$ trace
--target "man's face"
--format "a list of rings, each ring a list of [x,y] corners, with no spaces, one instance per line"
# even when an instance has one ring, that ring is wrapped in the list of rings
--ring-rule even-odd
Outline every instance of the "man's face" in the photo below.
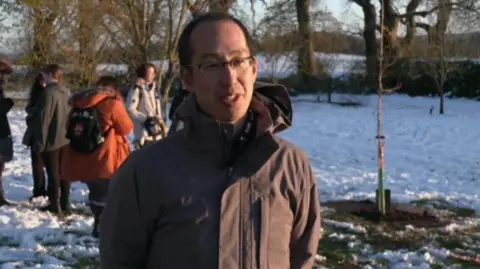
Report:
[[[155,69],[152,67],[148,67],[146,70],[145,76],[145,80],[149,83],[153,82],[153,81],[155,77]]]
[[[60,70],[56,72],[53,74],[53,77],[56,81],[60,82],[63,76],[63,71]]]
[[[192,71],[182,70],[182,78],[190,92],[194,92],[198,102],[203,111],[211,117],[220,121],[233,123],[243,118],[250,104],[253,92],[253,87],[257,74],[257,61],[252,56],[247,44],[246,38],[240,27],[232,21],[224,20],[225,21],[206,22],[202,23],[195,28],[191,35],[192,63]]]

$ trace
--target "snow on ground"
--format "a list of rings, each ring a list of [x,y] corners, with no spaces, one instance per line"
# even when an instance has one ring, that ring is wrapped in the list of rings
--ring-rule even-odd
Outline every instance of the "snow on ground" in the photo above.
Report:
[[[397,199],[442,198],[480,211],[480,192],[478,188],[480,181],[480,131],[478,119],[480,107],[478,102],[465,100],[446,100],[446,115],[439,116],[436,108],[433,115],[428,114],[431,106],[438,107],[438,100],[431,98],[416,98],[394,95],[385,98],[383,109],[384,134],[386,138],[385,150],[386,184]],[[309,155],[317,177],[318,187],[322,200],[349,198],[373,198],[377,182],[376,119],[376,96],[365,96],[363,100],[368,106],[357,108],[345,108],[337,106],[320,105],[312,102],[300,102],[295,105],[293,128],[286,131],[283,136],[292,141],[305,150]]]
[[[446,100],[446,116],[429,115],[429,107],[438,105],[438,99],[416,98],[394,95],[385,97],[384,108],[384,132],[386,136],[385,156],[386,162],[386,186],[392,190],[395,198],[403,201],[422,198],[444,199],[460,205],[471,207],[480,212],[480,193],[478,189],[480,178],[480,131],[478,117],[480,110],[478,102],[463,100]],[[0,207],[0,268],[79,268],[78,260],[87,263],[98,256],[97,241],[89,236],[93,219],[87,214],[80,213],[87,210],[85,204],[88,195],[85,185],[73,184],[72,199],[78,213],[62,220],[34,209],[45,200],[33,205],[27,202],[32,186],[29,152],[21,143],[25,126],[23,110],[17,109],[10,112],[9,117],[15,142],[15,159],[7,165],[4,173],[7,198],[20,203],[18,207]],[[293,127],[280,135],[295,143],[307,152],[313,165],[321,200],[374,198],[377,168],[375,136],[376,128],[375,96],[362,96],[364,107],[351,108],[315,103],[315,96],[303,96],[295,99]],[[445,251],[431,249],[422,250],[422,254],[401,250],[385,251],[371,254],[372,259],[387,259],[392,268],[430,268],[432,255],[440,260]],[[330,221],[324,225],[336,225],[354,231],[365,231],[360,225]],[[352,247],[359,242],[351,241]],[[346,237],[338,234],[329,236]]]

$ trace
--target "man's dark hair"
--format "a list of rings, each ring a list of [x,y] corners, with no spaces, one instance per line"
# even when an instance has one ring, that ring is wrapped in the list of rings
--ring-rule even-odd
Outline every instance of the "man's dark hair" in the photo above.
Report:
[[[29,95],[28,103],[32,105],[34,107],[36,104],[41,92],[45,89],[44,88],[42,84],[43,77],[40,73],[35,77],[30,90]]]
[[[57,64],[50,64],[46,66],[42,69],[42,73],[43,72],[49,75],[53,76],[57,74],[58,72],[62,70],[62,68]]]
[[[137,67],[136,72],[137,77],[144,78],[146,77],[147,71],[149,68],[153,68],[155,73],[157,72],[157,70],[154,64],[150,63],[144,63]]]
[[[110,86],[114,88],[117,92],[119,89],[119,84],[116,78],[112,76],[101,76],[96,82],[96,86]]]
[[[217,12],[209,12],[207,13],[201,14],[195,17],[186,25],[181,34],[178,43],[177,50],[179,61],[181,67],[186,67],[191,64],[191,60],[193,52],[193,48],[191,48],[191,35],[194,29],[201,24],[205,22],[227,21],[231,21],[240,27],[245,36],[248,48],[251,54],[254,54],[254,43],[252,38],[246,26],[238,19],[230,14],[226,14]]]

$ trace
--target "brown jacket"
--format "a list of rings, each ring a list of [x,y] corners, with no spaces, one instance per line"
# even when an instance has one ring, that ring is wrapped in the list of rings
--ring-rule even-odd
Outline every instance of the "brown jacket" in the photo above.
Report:
[[[225,143],[221,132],[232,131],[227,127],[219,128],[220,124],[197,111],[195,98],[192,94],[183,102],[178,111],[178,116],[185,121],[185,128],[161,141],[134,152],[113,176],[107,204],[102,216],[100,244],[101,267],[105,269],[186,269],[194,268],[209,269],[282,269],[286,268],[303,269],[312,268],[320,236],[320,208],[317,189],[307,155],[292,144],[279,138],[272,133],[286,128],[285,120],[272,104],[268,115],[276,115],[273,126],[262,126],[259,119],[259,130],[270,130],[259,135],[232,168],[225,165]]]

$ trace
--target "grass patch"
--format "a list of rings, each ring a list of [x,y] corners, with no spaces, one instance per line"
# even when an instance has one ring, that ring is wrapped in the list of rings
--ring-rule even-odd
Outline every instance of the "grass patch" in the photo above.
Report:
[[[360,217],[346,213],[338,213],[334,211],[327,210],[323,212],[323,219],[341,222],[337,227],[336,223],[328,222],[328,225],[324,224],[324,234],[319,246],[318,254],[326,258],[318,264],[333,269],[361,268],[366,265],[373,266],[373,268],[389,268],[392,264],[381,258],[372,261],[371,255],[389,250],[393,251],[400,250],[415,252],[420,255],[424,252],[423,248],[427,246],[433,249],[446,249],[456,254],[473,257],[480,252],[480,224],[468,227],[463,225],[463,221],[473,219],[478,216],[475,211],[467,208],[456,207],[444,201],[418,200],[412,204],[422,207],[428,207],[439,210],[439,212],[448,211],[445,217],[464,228],[453,231],[446,232],[444,228],[417,228],[409,226],[402,227],[393,223],[382,222],[378,223],[371,222]],[[444,260],[439,260],[431,264],[431,268],[439,269],[454,265],[458,268],[480,268],[480,264],[470,261],[464,261],[449,257]],[[356,229],[348,229],[348,223],[355,227],[362,227],[366,232],[360,232]]]
[[[70,264],[73,268],[82,269],[100,269],[100,262],[98,258],[92,257],[76,257],[76,262],[71,264]]]
[[[452,212],[454,214],[459,217],[476,217],[477,215],[476,211],[470,208],[468,208],[456,206],[452,204],[447,201],[438,199],[433,200],[427,199],[420,199],[418,200],[412,201],[411,204],[421,207],[431,207],[438,210],[444,210]]]
[[[341,240],[335,237],[331,236],[334,232],[334,230],[329,230],[327,229],[325,234],[320,241],[319,246],[318,254],[326,258],[324,262],[319,263],[332,269],[343,269],[356,268],[356,266],[352,259],[353,255],[359,254],[359,249],[352,248],[348,246],[349,240]]]

